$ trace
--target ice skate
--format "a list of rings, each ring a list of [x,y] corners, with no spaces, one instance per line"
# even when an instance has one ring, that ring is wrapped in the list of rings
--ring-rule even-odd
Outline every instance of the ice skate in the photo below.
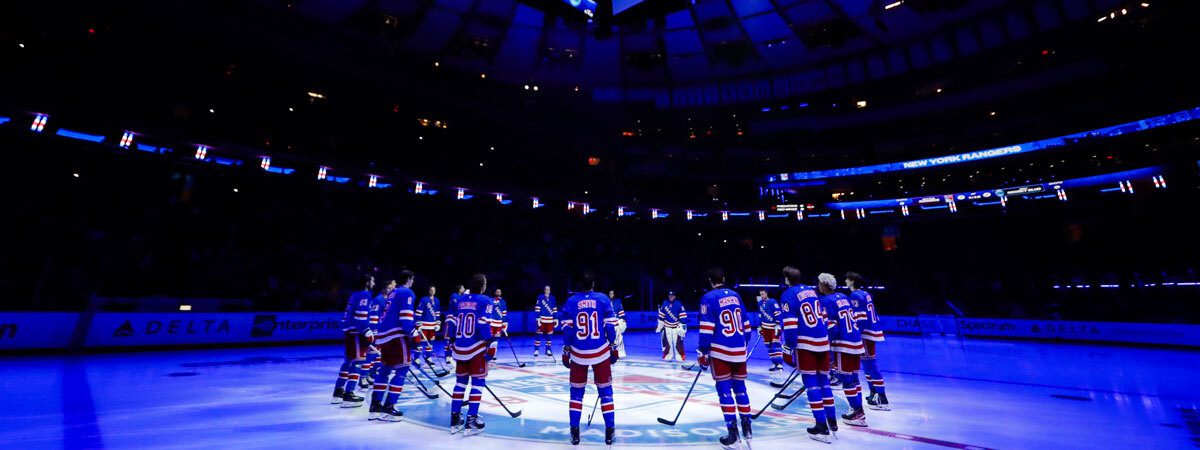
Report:
[[[605,444],[610,447],[613,445],[615,438],[615,428],[610,427],[606,427],[605,432]]]
[[[820,442],[831,444],[834,438],[825,424],[817,424],[816,426],[807,428],[807,432],[810,439]]]
[[[361,407],[365,399],[362,397],[358,396],[353,392],[345,392],[342,398],[342,403],[339,405],[343,408],[348,408]]]
[[[464,427],[464,423],[461,417],[460,413],[451,413],[451,417],[450,434],[453,435],[458,433],[462,431]]]
[[[890,411],[891,409],[887,399],[886,394],[877,392],[876,395],[866,398],[867,406],[870,409],[880,411]]]
[[[580,430],[578,426],[571,426],[570,429],[570,439],[572,445],[578,445],[580,442]]]
[[[719,442],[723,450],[734,450],[740,448],[738,434],[738,430],[736,426],[731,426],[727,428],[727,435],[719,438]]]
[[[853,409],[852,411],[846,414],[842,415],[843,422],[848,425],[859,427],[867,427],[865,412],[861,409]]]
[[[377,416],[379,420],[387,422],[401,422],[403,419],[403,412],[396,409],[394,405],[389,405],[382,408],[380,413]]]
[[[482,419],[476,415],[468,416],[464,430],[464,435],[467,436],[477,435],[483,432],[485,425]]]
[[[339,388],[335,388],[332,398],[330,402],[332,404],[341,404],[343,400],[342,399],[345,393],[341,387],[337,387]]]

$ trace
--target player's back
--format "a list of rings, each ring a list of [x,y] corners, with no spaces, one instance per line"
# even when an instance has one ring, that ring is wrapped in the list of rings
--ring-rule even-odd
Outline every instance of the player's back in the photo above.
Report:
[[[832,350],[843,353],[856,354],[861,354],[864,348],[856,320],[856,313],[850,299],[844,294],[835,292],[825,296],[822,300],[830,320],[834,325],[829,331]]]
[[[364,290],[352,293],[348,299],[342,322],[342,328],[346,331],[358,329],[367,324],[369,317],[369,308],[372,300],[370,291]]]
[[[884,335],[878,319],[872,297],[866,290],[858,289],[851,293],[850,298],[852,304],[855,308],[857,324],[864,340],[879,341],[884,341]]]
[[[378,327],[379,335],[376,339],[384,343],[388,338],[411,333],[414,327],[415,294],[409,289],[404,287],[400,287],[391,293],[384,305]]]
[[[452,323],[455,331],[454,354],[455,359],[462,361],[470,359],[484,350],[492,336],[489,318],[493,311],[492,299],[486,296],[478,294],[466,294],[459,296],[454,306],[455,316],[447,319],[447,323]]]
[[[829,351],[829,335],[826,320],[816,291],[806,286],[796,285],[788,288],[780,298],[780,315],[785,333],[795,333],[796,339],[796,348],[817,352]],[[784,342],[790,346],[793,342]]]
[[[750,325],[740,297],[736,292],[726,288],[716,288],[701,297],[699,325],[701,351],[709,350],[713,358],[735,363],[747,361],[747,343],[750,331]]]
[[[563,308],[564,346],[570,346],[572,351],[571,360],[578,364],[593,365],[609,358],[610,344],[615,338],[616,319],[613,313],[610,299],[606,295],[595,292],[583,292],[574,295],[568,299]]]

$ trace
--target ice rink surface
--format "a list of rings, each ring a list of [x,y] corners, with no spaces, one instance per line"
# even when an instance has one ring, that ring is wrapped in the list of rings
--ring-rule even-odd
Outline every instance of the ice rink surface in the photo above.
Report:
[[[532,363],[532,337],[518,337],[513,342],[526,367],[518,369],[504,341],[488,383],[512,408],[524,411],[519,419],[511,419],[486,395],[480,411],[487,425],[484,434],[468,437],[448,435],[449,398],[425,399],[409,381],[400,403],[406,420],[401,423],[368,422],[366,408],[340,408],[328,402],[340,360],[339,345],[146,352],[73,356],[8,356],[0,358],[0,444],[5,448],[418,448],[423,450],[480,448],[565,449],[567,426],[566,369],[545,359]],[[832,446],[812,441],[803,434],[812,419],[803,396],[784,411],[770,410],[756,423],[754,449],[837,448],[1180,448],[1200,446],[1200,352],[1190,350],[889,336],[878,352],[893,411],[867,411],[868,429],[843,426]],[[657,335],[633,332],[626,338],[631,355],[614,369],[618,447],[676,447],[682,445],[718,448],[716,437],[724,431],[710,375],[704,373],[676,428],[657,424],[655,417],[673,417],[695,373],[661,361]],[[755,412],[776,392],[768,384],[766,352],[761,343],[754,353],[748,385]],[[598,412],[590,428],[584,427],[583,446],[602,447],[603,422]],[[590,384],[584,402],[585,422],[596,395]],[[846,412],[846,401],[836,387],[838,414]],[[690,333],[687,351],[694,352],[695,332]],[[453,377],[441,380],[445,389],[452,389]]]

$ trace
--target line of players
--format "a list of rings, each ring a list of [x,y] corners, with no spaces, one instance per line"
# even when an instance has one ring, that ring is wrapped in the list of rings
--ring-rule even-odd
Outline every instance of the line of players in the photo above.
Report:
[[[760,331],[772,362],[771,372],[782,370],[781,361],[798,369],[817,425],[807,430],[811,439],[831,443],[830,433],[838,429],[829,377],[831,364],[853,409],[842,417],[847,425],[866,426],[857,372],[864,364],[871,392],[866,402],[874,409],[889,410],[883,382],[874,359],[875,343],[883,340],[870,294],[861,289],[863,278],[852,272],[845,277],[852,296],[836,293],[837,281],[831,274],[820,274],[816,290],[802,286],[799,271],[789,266],[782,271],[788,287],[778,303],[760,291]],[[346,356],[335,389],[333,402],[346,407],[361,406],[364,399],[353,393],[361,378],[371,375],[374,381],[369,420],[399,421],[404,414],[395,407],[414,357],[423,356],[431,367],[432,341],[441,326],[434,289],[417,304],[412,293],[413,273],[404,270],[398,279],[385,281],[378,296],[371,297],[375,279],[366,277],[363,290],[350,295],[344,318]],[[550,337],[557,326],[563,331],[563,363],[571,372],[571,397],[569,407],[573,445],[579,443],[578,427],[588,366],[592,368],[606,423],[606,443],[611,444],[614,436],[611,367],[622,355],[623,310],[619,300],[593,292],[594,278],[585,274],[582,289],[568,300],[560,314],[548,285],[534,306],[538,322],[535,358],[544,336],[547,356],[551,357]],[[477,434],[485,428],[477,412],[489,365],[496,352],[496,338],[507,333],[507,309],[498,289],[494,299],[475,293],[486,290],[486,277],[479,273],[452,298],[450,313],[446,315],[447,358],[455,361],[456,383],[452,398],[451,433]],[[720,440],[725,448],[737,447],[739,421],[743,440],[751,440],[750,407],[744,384],[751,326],[739,295],[724,287],[724,273],[715,268],[707,274],[713,290],[701,297],[699,365],[711,368],[729,433]],[[659,331],[663,333],[663,359],[684,360],[683,338],[686,334],[686,312],[672,291],[659,310]],[[469,408],[465,421],[460,414],[464,397]]]

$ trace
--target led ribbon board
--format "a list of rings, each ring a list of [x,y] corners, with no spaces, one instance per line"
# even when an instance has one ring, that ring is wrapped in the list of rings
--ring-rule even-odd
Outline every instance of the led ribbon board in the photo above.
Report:
[[[1049,193],[1052,198],[1056,189],[1064,189],[1088,187],[1122,182],[1126,180],[1155,177],[1165,171],[1165,167],[1155,166],[1140,169],[1067,180],[1021,186],[997,188],[992,190],[906,198],[828,203],[828,207],[833,210],[851,210],[873,208],[894,208],[900,206],[917,205],[925,209],[943,209],[951,201],[983,200]]]
[[[1191,121],[1200,119],[1200,107],[1164,115],[1088,131],[1009,146],[945,156],[868,166],[805,172],[784,173],[767,176],[764,180],[768,188],[790,188],[806,186],[805,180],[814,180],[936,167],[1028,153],[1066,146],[1076,139],[1113,137]]]

